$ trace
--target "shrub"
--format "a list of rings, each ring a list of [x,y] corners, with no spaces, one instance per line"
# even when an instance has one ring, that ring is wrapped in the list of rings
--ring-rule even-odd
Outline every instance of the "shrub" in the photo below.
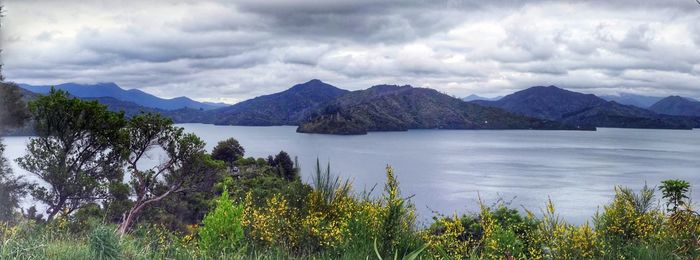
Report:
[[[89,240],[89,246],[93,259],[121,259],[121,248],[119,239],[115,233],[114,229],[104,226],[99,226],[90,233]]]
[[[667,210],[674,212],[678,211],[679,207],[690,206],[686,202],[688,198],[687,194],[691,185],[687,181],[681,180],[665,180],[659,188],[663,194],[663,198],[667,199]]]
[[[414,243],[412,235],[415,222],[415,209],[408,199],[402,198],[399,188],[399,184],[394,174],[393,168],[387,165],[386,170],[387,178],[384,191],[384,195],[381,201],[383,208],[380,214],[381,224],[379,235],[379,240],[381,243],[380,251],[388,257],[396,252],[402,253],[416,249],[412,247],[417,247]]]
[[[241,245],[244,235],[242,223],[243,205],[235,205],[229,198],[228,190],[224,188],[224,191],[216,201],[216,207],[212,212],[208,213],[202,222],[203,226],[199,230],[199,244],[202,249],[209,254],[231,252]]]

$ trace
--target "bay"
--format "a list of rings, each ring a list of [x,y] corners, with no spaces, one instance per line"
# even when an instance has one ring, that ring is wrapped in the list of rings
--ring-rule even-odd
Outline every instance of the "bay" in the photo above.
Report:
[[[559,214],[569,222],[580,224],[589,221],[599,207],[609,202],[614,194],[615,184],[639,190],[645,183],[657,187],[663,179],[677,178],[689,181],[696,192],[700,184],[700,131],[601,128],[597,131],[475,130],[412,130],[404,132],[375,132],[360,136],[340,136],[296,133],[293,126],[256,127],[207,125],[203,124],[180,124],[186,131],[195,133],[207,143],[207,149],[211,150],[219,140],[235,137],[246,148],[246,156],[265,157],[283,150],[298,158],[302,171],[302,180],[310,183],[317,157],[323,165],[330,162],[332,171],[352,181],[356,193],[376,187],[373,194],[378,195],[382,192],[386,166],[391,165],[395,170],[404,196],[411,196],[421,219],[430,219],[435,211],[445,214],[478,212],[480,202],[490,206],[500,199],[521,210],[527,209],[538,214],[549,198],[553,201]],[[4,137],[7,147],[6,156],[12,160],[24,154],[24,148],[29,137]],[[35,180],[31,175],[19,169],[13,160],[12,165],[16,173]],[[694,192],[691,197],[696,201],[700,200],[700,193]],[[34,203],[27,199],[25,206]]]

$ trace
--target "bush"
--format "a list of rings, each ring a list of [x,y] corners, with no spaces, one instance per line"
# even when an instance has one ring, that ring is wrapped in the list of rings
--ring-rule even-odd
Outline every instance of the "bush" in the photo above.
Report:
[[[241,245],[244,235],[242,223],[242,215],[244,209],[242,205],[234,205],[233,201],[229,199],[228,189],[224,189],[224,191],[216,201],[216,207],[212,212],[208,213],[202,222],[203,226],[199,230],[199,245],[204,251],[210,255],[236,251]]]
[[[122,256],[120,242],[115,232],[115,230],[106,226],[99,226],[90,233],[89,240],[89,245],[91,254],[94,259],[121,259]]]

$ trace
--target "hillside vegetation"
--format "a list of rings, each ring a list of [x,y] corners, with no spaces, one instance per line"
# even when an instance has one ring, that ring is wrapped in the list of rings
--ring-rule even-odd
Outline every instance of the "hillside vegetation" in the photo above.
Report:
[[[307,122],[300,125],[297,131],[305,133],[348,134],[363,134],[369,131],[405,131],[409,129],[579,129],[549,120],[535,119],[506,112],[500,109],[485,107],[460,100],[427,88],[416,88],[409,86],[379,85],[365,90],[355,91],[340,97],[327,105],[323,110],[318,112]]]
[[[560,218],[553,202],[544,200],[542,211],[518,210],[508,204],[480,202],[478,212],[446,215],[436,214],[431,222],[420,226],[410,194],[400,192],[400,174],[387,165],[383,187],[358,194],[350,182],[335,175],[330,166],[322,167],[318,160],[310,183],[301,182],[299,165],[284,151],[266,158],[245,157],[245,149],[233,138],[219,142],[210,153],[203,149],[205,144],[196,135],[186,133],[161,115],[145,113],[126,119],[122,113],[111,112],[102,104],[69,97],[64,91],[54,91],[33,101],[25,108],[18,92],[6,92],[2,88],[0,97],[14,101],[1,104],[20,109],[14,114],[1,114],[7,126],[18,127],[27,118],[26,109],[33,115],[37,135],[27,143],[28,154],[16,160],[20,166],[44,182],[42,186],[14,177],[0,148],[0,259],[399,259],[697,259],[700,255],[700,216],[689,199],[690,184],[682,180],[667,180],[654,187],[633,191],[625,187],[611,187],[615,195],[587,224],[573,225]],[[34,207],[19,211],[19,198],[26,194],[48,206],[45,216]],[[156,148],[166,152],[152,168],[139,162]]]

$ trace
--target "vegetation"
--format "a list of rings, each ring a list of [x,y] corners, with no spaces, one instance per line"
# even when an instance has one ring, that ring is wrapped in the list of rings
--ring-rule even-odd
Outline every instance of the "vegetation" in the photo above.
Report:
[[[243,157],[245,153],[245,149],[241,146],[237,140],[233,138],[231,138],[221,141],[213,148],[212,153],[212,157],[213,159],[225,162],[229,168],[233,168],[237,160]]]
[[[469,103],[429,88],[415,88],[410,86],[378,85],[365,90],[351,92],[333,100],[323,107],[317,110],[297,128],[297,132],[308,133],[337,134],[365,134],[370,131],[405,131],[409,129],[563,129],[579,129],[594,130],[595,128],[574,127],[545,119],[537,119],[509,112],[496,108]]]
[[[25,160],[41,161],[47,168],[38,168],[54,193],[31,193],[34,197],[46,199],[49,194],[56,199],[48,214],[59,208],[61,213],[45,219],[29,210],[24,214],[10,213],[0,223],[0,259],[370,259],[692,259],[700,258],[700,216],[693,208],[689,199],[690,185],[683,180],[667,180],[660,185],[661,199],[655,198],[656,188],[645,187],[638,193],[624,187],[615,187],[615,197],[587,224],[573,225],[560,218],[551,200],[540,214],[519,211],[502,202],[489,206],[482,202],[480,212],[453,216],[436,215],[428,226],[418,226],[411,199],[402,194],[396,172],[388,165],[383,192],[375,196],[370,193],[357,194],[352,192],[352,184],[333,174],[329,165],[323,170],[317,160],[312,184],[302,183],[299,167],[286,152],[264,158],[244,158],[243,148],[233,164],[238,171],[224,171],[225,162],[216,160],[203,149],[204,143],[195,136],[173,126],[170,120],[151,114],[142,114],[127,120],[94,103],[67,98],[64,93],[57,91],[30,104],[41,135],[28,145],[37,151]],[[83,165],[93,165],[96,169],[66,170],[63,160],[48,161],[42,157],[50,155],[84,159]],[[137,162],[150,151],[161,149],[161,163],[149,169]],[[85,121],[87,117],[104,123],[125,122],[116,133]],[[73,178],[71,183],[58,183],[50,174]],[[55,151],[56,145],[37,144],[39,142],[69,146],[69,152]],[[91,149],[96,153],[81,157],[70,152]],[[50,131],[60,120],[70,128]],[[121,178],[125,171],[132,175],[128,186]],[[81,142],[67,142],[68,133],[73,133]],[[66,201],[60,206],[57,202],[65,196]],[[47,108],[65,109],[51,112]],[[660,199],[668,206],[662,209]]]
[[[19,205],[20,198],[25,195],[28,184],[19,177],[14,176],[6,158],[4,156],[5,147],[0,137],[0,222],[8,222],[13,220]],[[29,113],[26,106],[25,102],[22,101],[23,95],[20,89],[15,84],[11,83],[2,82],[2,76],[0,73],[0,136],[10,129],[15,128],[22,127],[29,117]]]

